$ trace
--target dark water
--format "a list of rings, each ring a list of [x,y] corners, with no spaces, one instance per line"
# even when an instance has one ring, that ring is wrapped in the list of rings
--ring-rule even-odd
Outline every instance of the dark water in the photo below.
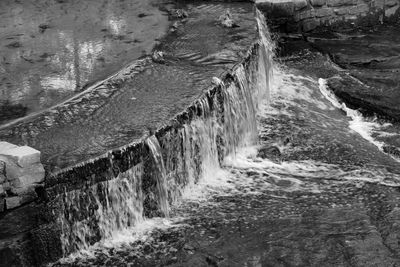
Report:
[[[150,53],[158,38],[162,37],[168,28],[168,19],[167,14],[159,9],[160,1],[49,1],[45,0],[35,1],[23,1],[5,0],[0,2],[0,111],[0,123],[46,109],[63,101],[83,90],[89,85],[110,75],[144,54]]]
[[[286,57],[274,60],[263,58],[265,65],[273,69],[273,78],[258,106],[257,115],[253,117],[246,113],[248,121],[256,121],[258,141],[241,143],[218,165],[213,157],[203,159],[203,167],[207,170],[197,184],[187,188],[182,200],[172,205],[169,219],[158,218],[148,219],[92,247],[63,260],[55,266],[302,266],[398,266],[400,262],[399,230],[400,214],[400,164],[397,159],[384,152],[373,133],[381,128],[382,124],[364,117],[354,110],[342,106],[327,90],[324,81],[333,76],[341,74],[341,70],[325,55],[314,51],[300,49]],[[203,136],[202,131],[213,131],[215,124],[199,123],[190,126],[193,138]],[[201,139],[203,147],[213,147],[215,140],[211,139]],[[213,155],[213,149],[205,149],[203,155]],[[246,109],[246,105],[235,110],[235,114]],[[260,85],[259,92],[268,86],[264,83]],[[265,46],[271,47],[272,43],[264,41]]]

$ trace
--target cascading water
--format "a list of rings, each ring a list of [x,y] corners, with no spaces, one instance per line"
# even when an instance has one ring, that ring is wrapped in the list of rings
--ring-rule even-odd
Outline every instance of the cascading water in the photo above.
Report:
[[[149,149],[151,157],[153,161],[152,168],[153,166],[153,174],[156,178],[157,190],[157,194],[159,202],[160,209],[162,213],[165,217],[169,217],[169,206],[167,196],[166,171],[164,165],[164,161],[161,152],[161,148],[157,139],[155,136],[150,136],[152,137],[147,138],[145,142]]]
[[[119,175],[116,179],[89,186],[85,189],[81,189],[68,192],[63,195],[62,204],[59,220],[61,225],[62,234],[61,238],[64,257],[73,251],[86,250],[96,242],[102,239],[111,238],[116,232],[132,226],[143,220],[143,194],[141,188],[141,180],[143,172],[143,164],[139,164],[126,172]]]
[[[97,241],[113,238],[114,233],[131,227],[143,221],[146,202],[143,190],[143,179],[147,179],[150,174],[156,183],[156,192],[149,191],[145,194],[155,194],[157,206],[163,216],[168,217],[172,204],[179,202],[185,194],[194,188],[196,184],[208,179],[214,179],[220,169],[226,156],[234,154],[237,148],[256,143],[258,134],[256,116],[261,100],[269,95],[273,64],[272,59],[274,46],[269,36],[265,21],[261,13],[257,11],[257,18],[260,36],[257,54],[246,67],[238,65],[229,80],[218,83],[219,90],[207,93],[193,104],[197,112],[190,122],[168,131],[160,137],[152,136],[146,139],[145,144],[149,151],[151,173],[146,175],[146,163],[141,163],[113,180],[89,186],[84,190],[77,190],[65,193],[62,200],[63,208],[59,219],[62,226],[62,242],[65,256],[74,251],[86,250]]]
[[[171,233],[150,236],[149,241],[132,243],[120,249],[101,251],[102,259],[84,262],[83,266],[111,260],[108,264],[144,263],[175,264],[179,256],[180,266],[194,266],[203,256],[205,264],[231,266],[281,265],[283,261],[289,265],[346,265],[350,262],[379,262],[373,266],[392,266],[386,262],[398,248],[393,235],[387,235],[388,229],[397,231],[398,205],[399,194],[397,188],[400,183],[400,168],[397,162],[360,136],[346,116],[335,107],[344,108],[335,101],[327,101],[322,79],[320,83],[306,67],[314,67],[316,56],[300,62],[288,60],[278,68],[273,63],[273,48],[263,16],[257,10],[257,20],[260,33],[260,41],[256,57],[248,64],[237,66],[231,75],[217,86],[218,90],[209,91],[180,116],[188,119],[157,133],[145,141],[151,163],[143,162],[134,179],[128,179],[129,175],[101,184],[102,190],[97,190],[98,185],[90,187],[94,189],[66,193],[63,226],[65,247],[87,248],[92,242],[91,237],[95,234],[96,240],[112,238],[111,232],[130,229],[132,222],[139,224],[146,208],[143,183],[149,183],[153,187],[145,193],[153,194],[159,214],[170,215],[170,222],[175,217],[182,216],[189,232],[183,239],[180,235],[184,229]],[[117,205],[103,204],[101,195],[92,196],[93,192],[116,193],[110,187],[121,190],[120,178],[129,180],[132,186],[122,192],[135,193],[135,212],[130,213],[124,202],[128,197],[118,198]],[[215,194],[203,202],[196,199],[200,184],[215,185],[221,173],[228,183],[214,190]],[[169,239],[173,240],[167,250],[160,249]],[[119,224],[114,221],[118,214],[125,214]],[[78,210],[89,210],[94,220]],[[159,254],[169,254],[164,257],[170,261],[159,261]],[[136,261],[140,250],[144,252],[141,260]],[[145,172],[150,164],[152,171],[151,175]],[[126,220],[129,214],[135,214],[132,220]],[[75,205],[84,202],[77,211]],[[102,214],[114,215],[105,219]],[[146,261],[152,256],[154,261]]]

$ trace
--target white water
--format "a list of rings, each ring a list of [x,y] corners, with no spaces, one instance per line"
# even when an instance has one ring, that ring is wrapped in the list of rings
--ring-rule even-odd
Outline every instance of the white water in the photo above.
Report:
[[[143,165],[139,164],[126,172],[119,175],[116,179],[96,184],[85,189],[71,191],[63,195],[61,214],[59,218],[62,229],[62,241],[64,256],[75,250],[87,250],[93,243],[90,239],[96,236],[100,236],[104,239],[111,239],[121,231],[138,223],[143,221],[143,197],[141,189],[141,178],[143,171]]]
[[[350,183],[358,185],[367,182],[390,186],[400,186],[400,176],[389,172],[385,166],[372,162],[364,167],[323,162],[323,159],[289,160],[275,160],[260,157],[257,152],[265,145],[274,145],[283,154],[308,152],[315,143],[294,144],[281,138],[266,140],[257,140],[257,136],[289,127],[288,135],[300,133],[304,130],[318,141],[318,134],[331,135],[330,141],[348,143],[355,146],[366,145],[364,139],[381,149],[383,145],[372,138],[372,132],[381,125],[365,121],[360,114],[342,104],[327,89],[323,80],[317,81],[274,66],[272,59],[272,45],[268,36],[263,17],[257,17],[261,36],[261,49],[256,66],[250,70],[257,74],[252,76],[242,67],[237,68],[234,74],[235,83],[224,85],[221,80],[213,79],[223,87],[223,106],[211,107],[206,98],[199,99],[196,104],[202,112],[189,123],[169,132],[158,140],[154,135],[146,141],[156,168],[157,196],[162,213],[166,216],[174,209],[185,202],[205,203],[213,196],[227,194],[237,196],[244,194],[266,194],[279,198],[285,197],[273,192],[307,191],[318,194],[327,183],[317,183],[321,181],[334,181],[338,183]],[[108,195],[121,194],[116,200],[103,204],[101,195],[94,196],[100,211],[95,211],[100,231],[101,241],[92,246],[87,240],[95,232],[88,225],[88,219],[80,220],[73,216],[73,209],[86,208],[74,205],[84,193],[79,191],[66,193],[67,217],[63,217],[65,247],[75,246],[79,251],[64,260],[68,262],[80,257],[95,258],[97,253],[107,254],[107,248],[121,248],[134,241],[147,239],[152,230],[183,226],[179,217],[161,218],[143,218],[143,199],[140,182],[144,172],[140,164],[137,174],[128,173],[119,181],[115,180],[104,183]],[[337,112],[335,107],[345,111],[350,120]],[[268,125],[264,120],[282,119]],[[331,144],[327,142],[324,148],[328,149]],[[216,95],[212,103],[218,103]],[[218,113],[218,109],[223,109],[223,114]],[[92,191],[98,191],[95,185]]]
[[[158,140],[154,135],[144,141],[149,150],[152,167],[151,176],[155,176],[157,187],[155,192],[147,191],[153,196],[145,196],[157,200],[158,208],[165,217],[169,216],[171,205],[176,206],[186,199],[206,199],[212,191],[221,192],[222,188],[229,188],[227,181],[230,172],[220,166],[226,156],[235,156],[237,149],[256,143],[258,134],[256,116],[262,99],[269,99],[273,65],[273,46],[263,16],[257,11],[260,40],[258,62],[252,62],[248,70],[239,65],[233,73],[234,81],[226,84],[218,80],[221,87],[222,106],[216,94],[212,100],[213,108],[204,96],[195,103],[202,114],[180,128],[168,132]],[[144,218],[144,194],[142,190],[144,170],[142,163],[113,180],[90,186],[85,189],[67,192],[62,197],[63,208],[60,214],[60,222],[62,226],[62,243],[65,256],[76,251],[63,261],[68,262],[80,257],[95,257],[95,252],[102,251],[111,246],[116,247],[143,237],[148,230],[157,227],[170,227],[178,218],[165,219],[159,218]]]
[[[156,137],[153,135],[146,139],[145,143],[148,147],[150,151],[150,155],[153,161],[152,168],[154,169],[152,174],[156,177],[157,190],[158,202],[162,213],[165,217],[169,217],[168,191],[166,177],[166,171],[160,145]]]
[[[350,130],[351,129],[359,134],[366,140],[373,144],[383,151],[384,143],[377,140],[373,137],[373,133],[377,132],[392,124],[388,123],[382,124],[375,121],[377,120],[368,120],[358,111],[347,107],[346,104],[338,99],[333,92],[331,92],[327,86],[327,81],[323,79],[319,79],[319,87],[322,94],[331,102],[333,106],[345,112],[345,113],[351,120],[349,123]],[[387,134],[390,135],[389,133],[380,133],[383,135]]]

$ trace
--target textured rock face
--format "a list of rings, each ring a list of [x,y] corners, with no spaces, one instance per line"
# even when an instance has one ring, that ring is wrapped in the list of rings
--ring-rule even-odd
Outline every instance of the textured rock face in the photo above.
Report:
[[[340,28],[357,25],[373,25],[381,23],[385,21],[392,21],[399,17],[400,0],[394,0],[387,1],[383,0],[285,0],[281,1],[275,0],[257,0],[257,5],[266,14],[272,25],[279,27],[280,31],[287,32],[309,32],[321,28],[331,27],[334,28]]]
[[[365,116],[377,116],[381,118],[396,122],[400,121],[400,78],[398,74],[400,67],[400,49],[399,45],[400,39],[400,28],[396,25],[380,25],[366,31],[361,29],[349,31],[346,33],[330,32],[331,37],[327,36],[320,38],[320,34],[317,34],[313,37],[310,36],[306,39],[317,49],[327,55],[337,64],[352,76],[335,77],[328,80],[328,84],[331,90],[348,105],[354,109],[359,109]]]
[[[37,187],[44,181],[45,173],[43,166],[40,162],[40,152],[28,146],[18,146],[5,142],[0,142],[0,212],[12,209],[34,200],[38,197],[34,189]]]

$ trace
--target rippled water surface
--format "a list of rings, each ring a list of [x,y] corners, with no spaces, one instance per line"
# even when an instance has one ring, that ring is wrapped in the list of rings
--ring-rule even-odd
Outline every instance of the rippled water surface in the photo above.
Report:
[[[111,266],[121,264],[164,266],[395,266],[400,263],[397,230],[400,195],[397,188],[400,184],[400,164],[374,144],[373,139],[368,131],[368,122],[361,120],[355,125],[354,119],[335,106],[321,90],[318,76],[301,67],[307,61],[312,67],[322,62],[320,56],[304,57],[301,63],[289,60],[274,71],[274,82],[271,88],[271,99],[265,99],[258,114],[259,142],[253,146],[246,146],[227,157],[221,167],[209,166],[210,170],[200,183],[188,191],[181,204],[172,208],[170,220],[153,219],[141,224],[142,230],[132,230],[125,233],[124,238],[116,237],[76,257],[70,258],[59,265],[71,265],[89,266],[93,264]]]
[[[39,114],[0,128],[0,139],[17,144],[27,144],[41,151],[43,164],[63,168],[100,155],[111,149],[125,145],[144,136],[150,131],[159,128],[176,114],[180,112],[212,84],[212,78],[220,76],[243,56],[257,37],[255,30],[255,22],[251,5],[241,3],[207,4],[196,3],[187,7],[190,17],[174,32],[169,32],[159,47],[165,52],[165,62],[154,62],[149,58],[144,59],[123,70],[109,82],[87,90],[80,95],[53,108],[44,111]],[[120,11],[132,20],[149,20],[152,16],[142,17],[140,8],[134,9],[133,2],[118,2],[117,6],[123,5]],[[230,9],[231,14],[240,20],[240,27],[226,28],[218,24],[218,18]],[[136,30],[149,38],[158,31],[148,28],[143,31],[135,26],[135,22],[131,22],[123,29],[134,32],[130,38],[134,38]],[[109,52],[113,55],[118,52],[119,42],[122,46],[135,47],[136,43],[127,44],[117,39],[116,44],[110,43]],[[131,16],[125,13],[124,5],[131,5],[137,15]],[[122,54],[114,59],[119,66],[129,58]],[[153,24],[145,22],[142,27],[153,27]],[[94,19],[100,26],[106,21]],[[109,33],[101,32],[102,26],[96,34],[104,35]],[[153,34],[147,35],[147,30]],[[108,26],[107,31],[113,30]],[[82,13],[82,20],[86,18]]]
[[[129,1],[108,1],[104,0],[74,1],[60,1],[34,0],[22,1],[6,0],[0,2],[0,107],[2,111],[0,117],[0,123],[5,121],[48,108],[64,100],[82,90],[94,82],[107,77],[135,59],[151,51],[157,39],[165,33],[168,26],[168,19],[166,13],[159,10],[160,1],[141,1],[137,0]]]

